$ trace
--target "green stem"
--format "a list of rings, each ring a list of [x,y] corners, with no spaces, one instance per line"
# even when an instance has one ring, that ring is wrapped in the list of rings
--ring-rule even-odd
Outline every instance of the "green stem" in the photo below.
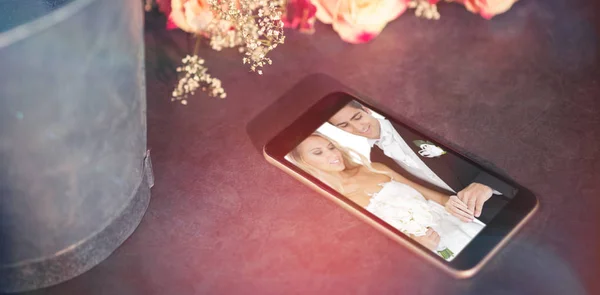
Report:
[[[446,248],[444,250],[438,251],[437,251],[443,258],[447,260],[449,258],[453,256],[454,256],[454,254],[450,249]]]
[[[195,55],[199,54],[198,53],[201,41],[201,40],[200,36],[197,35],[195,36],[196,40],[193,53]]]

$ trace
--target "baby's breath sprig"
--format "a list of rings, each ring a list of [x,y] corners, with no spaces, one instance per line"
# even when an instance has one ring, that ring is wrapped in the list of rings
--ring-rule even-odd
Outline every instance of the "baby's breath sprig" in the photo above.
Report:
[[[221,20],[211,26],[217,29],[216,32],[211,31],[211,45],[213,49],[218,50],[223,48],[239,46],[239,50],[244,54],[243,61],[244,64],[249,64],[252,71],[262,75],[262,68],[268,64],[272,64],[272,60],[266,56],[272,50],[276,48],[278,44],[283,44],[285,39],[283,29],[284,24],[281,19],[283,11],[283,2],[280,0],[208,0],[216,19]]]
[[[267,54],[285,41],[282,17],[285,0],[207,0],[214,17],[204,31],[198,34],[197,38],[207,38],[213,50],[220,51],[225,48],[233,48],[238,47],[239,52],[243,54],[242,63],[250,65],[250,70],[262,75],[264,66],[273,64]],[[200,43],[196,43],[196,47],[193,55],[187,56],[182,60],[183,65],[176,70],[184,74],[173,92],[172,101],[180,101],[183,105],[187,104],[186,98],[200,88],[211,96],[225,98],[226,94],[220,80],[209,75],[202,59],[197,54],[197,50]]]
[[[415,9],[415,15],[418,17],[422,17],[428,19],[438,20],[440,17],[440,13],[438,12],[437,5],[429,2],[429,0],[411,0],[407,2],[408,8]]]
[[[221,85],[221,81],[207,73],[207,69],[204,65],[204,60],[195,54],[193,55],[188,55],[182,60],[183,65],[177,68],[177,72],[184,72],[183,76],[179,81],[177,86],[173,92],[171,101],[179,101],[181,104],[186,105],[188,96],[193,95],[198,88],[208,93],[208,95],[214,97],[225,98],[226,94]]]

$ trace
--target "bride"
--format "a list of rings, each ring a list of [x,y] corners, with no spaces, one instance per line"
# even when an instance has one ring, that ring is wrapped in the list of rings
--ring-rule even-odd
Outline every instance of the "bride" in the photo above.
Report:
[[[452,260],[479,232],[486,225],[474,218],[472,211],[456,196],[448,196],[429,189],[409,180],[380,163],[370,163],[361,155],[341,146],[336,142],[319,133],[315,132],[298,145],[289,155],[290,160],[303,170],[324,182],[345,196],[381,219],[409,236],[422,245],[448,260]],[[353,159],[353,153],[357,159]]]

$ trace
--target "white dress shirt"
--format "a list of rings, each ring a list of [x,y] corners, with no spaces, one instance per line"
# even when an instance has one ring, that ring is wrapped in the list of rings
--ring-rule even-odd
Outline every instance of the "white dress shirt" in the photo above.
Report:
[[[436,186],[447,190],[456,193],[453,189],[449,186],[428,167],[397,132],[388,120],[382,119],[377,119],[380,124],[380,138],[376,140],[368,139],[369,146],[377,145],[384,153],[384,154],[392,159],[400,166],[413,175]]]

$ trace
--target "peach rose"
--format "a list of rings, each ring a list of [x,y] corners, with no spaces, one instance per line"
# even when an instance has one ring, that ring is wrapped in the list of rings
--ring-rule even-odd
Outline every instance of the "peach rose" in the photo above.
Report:
[[[169,17],[169,21],[177,27],[189,33],[201,33],[206,29],[213,19],[213,14],[207,1],[205,0],[171,0],[171,11]]]
[[[489,20],[494,16],[508,11],[517,0],[461,0],[464,6],[471,12],[480,14],[484,18]]]
[[[320,21],[327,24],[332,24],[333,29],[337,32],[344,41],[355,44],[368,42],[378,35],[388,23],[401,15],[406,9],[406,0],[310,0],[317,7],[316,18]]]

